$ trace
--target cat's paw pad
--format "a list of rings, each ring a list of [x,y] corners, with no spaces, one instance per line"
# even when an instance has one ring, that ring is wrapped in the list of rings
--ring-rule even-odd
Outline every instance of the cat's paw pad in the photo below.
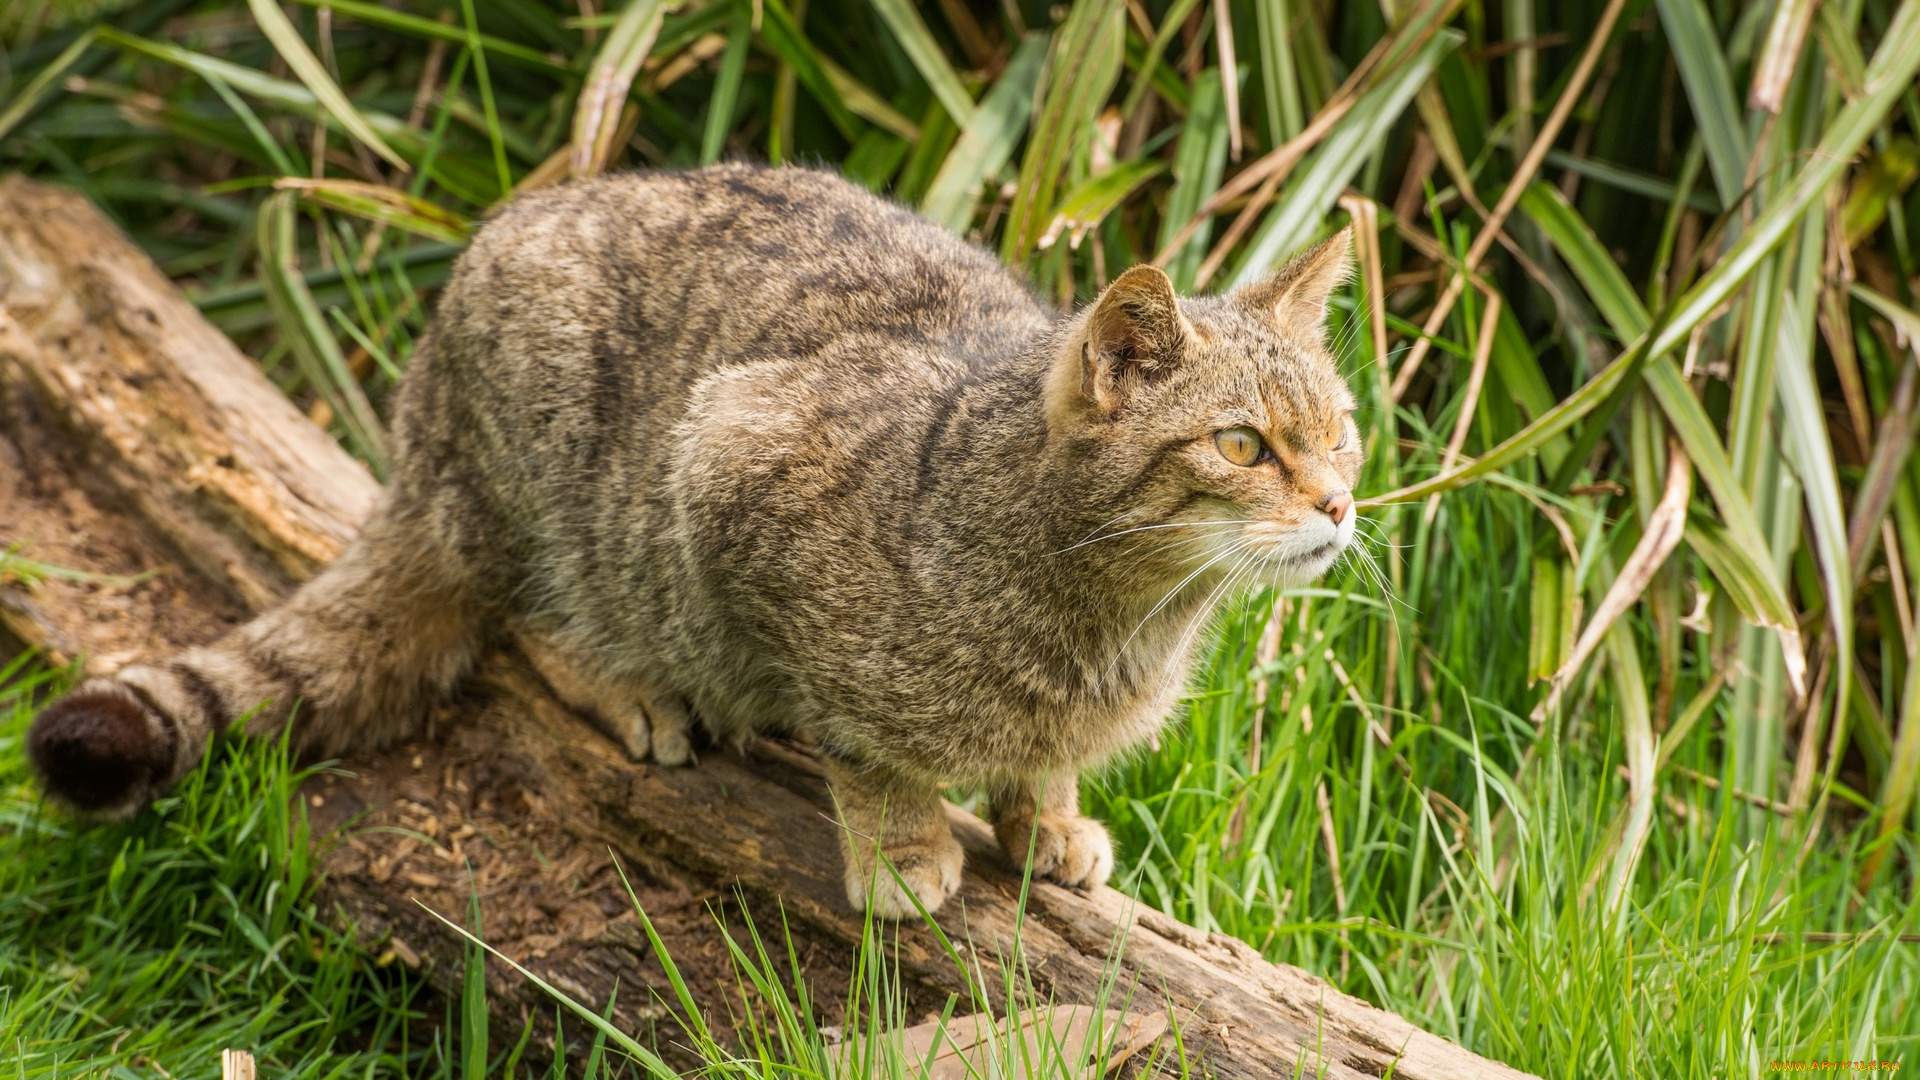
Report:
[[[878,916],[895,919],[917,917],[921,906],[928,912],[936,911],[960,887],[965,851],[950,834],[938,838],[891,848],[884,852],[887,863],[873,869],[870,859],[848,860],[846,882],[848,897],[856,910],[870,909]]]
[[[1114,859],[1110,836],[1099,822],[1083,816],[1043,815],[1026,829],[1008,830],[1003,840],[1016,863],[1027,856],[1031,844],[1031,857],[1028,864],[1033,876],[1072,888],[1090,888],[1105,884],[1112,872]]]

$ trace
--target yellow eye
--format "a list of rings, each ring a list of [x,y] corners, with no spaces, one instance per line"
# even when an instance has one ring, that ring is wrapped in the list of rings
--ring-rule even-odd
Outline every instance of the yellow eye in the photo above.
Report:
[[[1260,458],[1264,447],[1260,435],[1251,428],[1237,427],[1217,432],[1215,436],[1216,447],[1224,458],[1233,464],[1244,467],[1254,465]]]

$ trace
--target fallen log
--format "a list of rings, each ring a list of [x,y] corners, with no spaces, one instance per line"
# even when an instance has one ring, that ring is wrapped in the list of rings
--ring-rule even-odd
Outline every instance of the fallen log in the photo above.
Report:
[[[763,740],[742,753],[709,749],[692,769],[637,764],[561,704],[518,656],[492,654],[459,699],[438,710],[425,740],[352,760],[303,791],[317,832],[354,823],[323,855],[323,897],[390,959],[418,967],[442,990],[457,989],[463,946],[428,910],[458,915],[476,892],[486,939],[584,1004],[600,1010],[620,984],[616,1022],[671,1044],[674,1031],[659,998],[638,990],[666,984],[618,877],[615,858],[631,872],[636,894],[711,1016],[739,1003],[717,919],[748,913],[764,931],[784,924],[824,1009],[843,1001],[864,924],[845,904],[825,784],[806,746]],[[31,543],[36,557],[108,576],[0,587],[0,623],[25,643],[102,671],[207,638],[272,601],[342,549],[377,500],[375,480],[307,419],[116,230],[77,194],[12,177],[0,184],[0,541]],[[1136,1011],[1165,1009],[1208,1071],[1222,1079],[1287,1074],[1439,1080],[1522,1077],[1222,935],[1201,932],[1103,887],[1088,894],[1035,883],[1020,910],[1021,880],[979,818],[950,806],[953,827],[969,851],[965,886],[938,918],[948,938],[989,975],[1018,954],[1041,1000],[1088,1004],[1111,982]],[[888,936],[911,1009],[925,1010],[966,989],[963,974],[927,928],[909,923]],[[553,1012],[553,1002],[503,965],[489,965],[490,1008],[506,1024]]]

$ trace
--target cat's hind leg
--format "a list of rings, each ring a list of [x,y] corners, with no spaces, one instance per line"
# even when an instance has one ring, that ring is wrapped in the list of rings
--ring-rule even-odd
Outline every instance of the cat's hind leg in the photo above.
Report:
[[[846,892],[856,910],[869,909],[886,918],[914,917],[921,906],[931,913],[959,888],[965,853],[949,828],[940,792],[935,785],[902,775],[884,767],[829,758],[826,771],[840,819]]]
[[[684,698],[645,681],[609,678],[558,643],[552,634],[531,626],[517,634],[519,648],[564,704],[597,720],[607,732],[621,742],[632,759],[676,767],[694,762],[690,736],[692,717]]]

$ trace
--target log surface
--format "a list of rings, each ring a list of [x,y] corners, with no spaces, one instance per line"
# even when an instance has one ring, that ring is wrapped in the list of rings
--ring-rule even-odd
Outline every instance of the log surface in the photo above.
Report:
[[[863,927],[841,894],[838,847],[821,772],[805,746],[763,740],[742,752],[708,749],[692,769],[629,763],[615,744],[561,705],[518,656],[492,654],[459,699],[437,710],[427,739],[353,760],[305,789],[316,834],[347,825],[324,850],[322,896],[393,962],[420,967],[442,989],[456,989],[462,949],[428,909],[457,917],[477,890],[486,939],[596,1010],[619,984],[617,1020],[670,1048],[677,1031],[650,986],[672,999],[618,877],[621,868],[711,1016],[739,1007],[720,925],[747,911],[764,934],[787,922],[803,972],[834,1023]],[[309,421],[122,236],[78,194],[14,178],[0,182],[0,545],[27,541],[31,557],[110,575],[160,570],[146,581],[49,581],[35,590],[0,586],[0,623],[24,642],[101,671],[209,638],[285,593],[348,543],[379,497],[373,478]],[[951,822],[969,853],[963,889],[938,916],[946,935],[991,978],[1017,948],[1038,993],[1062,1003],[1092,1003],[1107,983],[1136,1011],[1168,1008],[1189,1050],[1218,1078],[1306,1075],[1443,1080],[1522,1077],[1222,935],[1201,932],[1103,887],[1086,894],[1036,883],[1019,911],[1020,879],[979,818],[950,806]],[[927,928],[908,924],[889,936],[912,1010],[933,1009],[965,985],[954,963]],[[553,1002],[503,965],[488,966],[491,1009],[506,1024],[553,1013]]]

